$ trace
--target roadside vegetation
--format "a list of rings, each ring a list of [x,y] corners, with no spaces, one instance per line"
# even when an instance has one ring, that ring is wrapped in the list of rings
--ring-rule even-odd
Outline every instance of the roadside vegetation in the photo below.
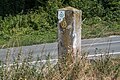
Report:
[[[0,0],[0,48],[2,48],[20,46],[38,44],[42,43],[53,42],[57,41],[57,9],[62,8],[67,6],[71,6],[83,11],[82,18],[82,38],[90,38],[103,37],[113,35],[120,35],[120,1],[118,0]],[[34,52],[30,52],[28,56],[23,58],[23,54],[25,54],[20,51],[17,57],[13,57],[13,64],[10,63],[10,58],[11,52],[10,54],[8,50],[5,61],[1,60],[0,61],[0,80],[120,80],[120,58],[112,58],[111,56],[107,56],[107,54],[104,58],[102,55],[99,59],[88,59],[87,60],[86,55],[82,57],[75,63],[70,66],[68,64],[70,64],[69,61],[64,63],[66,64],[63,68],[63,73],[60,73],[58,65],[59,65],[59,62],[54,66],[51,64],[49,55],[47,58],[48,61],[43,64],[40,57],[37,57],[35,63],[32,63],[33,59],[35,62],[35,57],[34,60],[32,55],[33,53]]]
[[[88,38],[101,37],[113,35],[119,35],[120,33],[120,9],[120,1],[118,0],[74,0],[45,0],[47,1],[39,0],[17,0],[19,1],[13,0],[11,1],[7,0],[3,0],[2,2],[1,0],[0,13],[0,47],[15,46],[28,45],[44,43],[49,42],[53,42],[57,41],[57,9],[62,8],[67,6],[71,6],[83,11],[82,18],[83,23],[82,26],[82,38]],[[18,43],[19,41],[19,45]]]
[[[20,52],[17,57],[13,58],[13,60],[14,60],[12,64],[10,64],[10,59],[7,55],[5,61],[1,61],[0,66],[0,80],[119,80],[120,78],[120,58],[112,58],[112,57],[108,55],[100,56],[99,58],[95,59],[89,59],[86,57],[87,55],[82,56],[76,63],[71,63],[68,57],[68,61],[67,62],[63,62],[65,63],[64,68],[63,66],[60,73],[59,66],[59,61],[58,63],[53,65],[50,61],[50,57],[48,55],[47,60],[49,61],[43,62],[45,63],[41,62],[40,57],[38,57],[36,58],[36,62],[33,63],[32,60],[33,62],[32,52],[29,53],[29,55],[23,58],[22,53]],[[6,54],[10,54],[9,52]]]

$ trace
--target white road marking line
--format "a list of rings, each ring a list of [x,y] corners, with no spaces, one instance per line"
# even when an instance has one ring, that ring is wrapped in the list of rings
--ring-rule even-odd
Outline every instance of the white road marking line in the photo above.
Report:
[[[89,55],[87,56],[88,58],[91,57],[96,57],[108,55],[120,55],[120,52],[116,52],[112,53],[100,54]]]
[[[106,42],[98,43],[88,44],[84,44],[81,46],[87,46],[92,45],[90,46],[94,45],[98,45],[107,44],[111,44],[120,43],[120,41],[114,41],[112,42]]]
[[[111,42],[105,42],[99,43],[87,44],[82,44],[80,45],[84,47],[85,46],[90,46],[97,45],[110,44],[120,43],[120,41],[115,41]],[[45,50],[53,50],[57,49],[57,45],[56,47],[47,49]]]
[[[108,55],[120,55],[120,52],[115,52],[113,53],[101,54],[88,55],[87,57],[88,59],[94,57],[96,57]],[[27,62],[30,64],[35,64],[37,62],[38,63],[43,62],[41,63],[46,63],[48,61],[53,62],[53,61],[57,62],[59,60],[57,59],[51,59],[49,60],[45,60],[39,61]],[[16,64],[9,64],[8,66],[10,66],[8,67],[12,66]],[[6,67],[6,65],[2,65],[4,66],[0,66],[1,67]],[[19,63],[19,65],[22,65],[22,63]]]
[[[56,61],[57,63],[58,59],[51,59],[49,60],[45,60],[37,61],[27,62],[30,64],[41,63],[45,63],[49,61],[50,62]],[[18,65],[16,64],[9,64],[8,67],[15,65]],[[0,66],[0,69],[2,67],[6,67],[8,65],[2,65],[4,66]],[[19,63],[17,64],[22,65],[24,63]]]
[[[119,35],[113,35],[108,37],[112,38],[115,38],[120,37]]]

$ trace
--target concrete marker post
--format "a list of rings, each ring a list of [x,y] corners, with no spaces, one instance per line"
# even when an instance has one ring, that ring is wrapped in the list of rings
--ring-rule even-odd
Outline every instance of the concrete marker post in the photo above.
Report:
[[[82,21],[81,23],[82,19],[81,21],[82,17],[81,18],[82,14],[82,11],[74,8],[72,7],[67,7],[65,8],[59,9],[58,12],[58,58],[59,68],[62,69],[65,65],[69,65],[77,61],[77,60],[80,56],[81,52],[81,27]]]

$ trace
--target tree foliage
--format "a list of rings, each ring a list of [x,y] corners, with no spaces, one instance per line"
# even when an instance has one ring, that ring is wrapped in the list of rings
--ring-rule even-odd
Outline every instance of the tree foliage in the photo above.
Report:
[[[120,11],[120,1],[118,0],[0,0],[0,16],[4,17],[5,16],[10,14],[13,15],[17,14],[21,12],[24,12],[25,13],[31,10],[32,9],[38,9],[39,7],[43,7],[46,12],[50,12],[51,14],[51,16],[56,16],[53,14],[57,12],[55,12],[59,7],[72,6],[76,8],[81,9],[83,12],[83,16],[89,18],[94,16],[105,17],[105,16],[110,18],[111,19],[118,20],[119,15]],[[107,17],[106,19],[108,19]]]

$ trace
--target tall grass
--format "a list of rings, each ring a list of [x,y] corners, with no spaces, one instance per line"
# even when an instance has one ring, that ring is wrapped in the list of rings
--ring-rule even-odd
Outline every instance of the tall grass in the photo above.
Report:
[[[54,65],[49,61],[50,57],[44,64],[41,60],[40,62],[40,57],[36,58],[36,62],[32,63],[33,59],[32,54],[34,53],[30,52],[28,56],[23,58],[22,54],[24,53],[20,52],[19,52],[17,57],[16,57],[11,65],[9,63],[9,56],[6,57],[6,61],[3,63],[1,60],[0,75],[0,79],[3,80],[119,80],[120,78],[120,58],[113,58],[108,55],[107,57],[107,55],[103,57],[101,56],[100,58],[96,59],[89,59],[85,56],[83,56],[75,63],[70,63],[69,61],[65,62],[64,62],[66,66],[63,66],[62,69],[62,73],[59,67],[59,62],[56,64]]]

